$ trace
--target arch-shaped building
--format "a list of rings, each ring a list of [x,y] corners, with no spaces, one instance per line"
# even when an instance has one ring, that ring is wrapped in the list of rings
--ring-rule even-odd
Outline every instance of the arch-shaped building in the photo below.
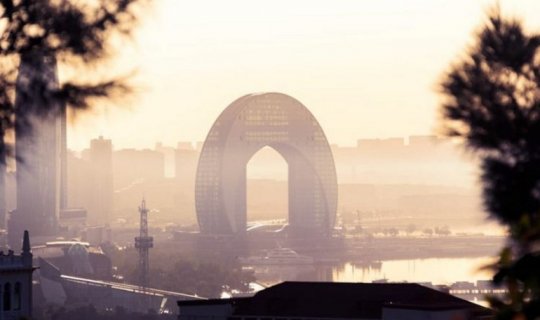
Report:
[[[197,169],[195,192],[198,222],[202,233],[211,234],[232,234],[243,233],[246,228],[246,166],[253,155],[263,147],[268,146],[276,150],[288,162],[289,200],[289,227],[292,232],[302,235],[328,235],[334,226],[337,203],[337,182],[334,162],[331,150],[322,128],[309,110],[297,100],[287,95],[279,93],[262,93],[243,96],[229,105],[216,120],[209,132],[202,148]]]

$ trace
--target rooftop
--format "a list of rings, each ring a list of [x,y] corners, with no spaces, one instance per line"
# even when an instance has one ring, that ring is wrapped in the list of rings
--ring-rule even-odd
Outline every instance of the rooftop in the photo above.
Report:
[[[202,301],[197,302],[187,301],[178,301],[179,306],[210,305],[229,303],[234,307],[233,315],[285,317],[351,318],[381,318],[383,308],[393,308],[423,310],[467,310],[474,316],[491,316],[491,310],[442,292],[413,283],[347,283],[325,282],[284,282],[261,291],[250,298],[246,298]]]

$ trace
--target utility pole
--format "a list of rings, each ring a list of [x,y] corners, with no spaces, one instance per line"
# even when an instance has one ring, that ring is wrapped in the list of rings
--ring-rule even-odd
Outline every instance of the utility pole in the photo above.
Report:
[[[143,199],[140,208],[139,206],[140,220],[140,232],[138,237],[135,237],[135,248],[138,249],[139,255],[139,262],[138,266],[139,278],[139,285],[144,293],[149,284],[149,249],[153,247],[153,237],[148,235],[148,223],[147,216],[149,211],[146,207],[145,199]]]

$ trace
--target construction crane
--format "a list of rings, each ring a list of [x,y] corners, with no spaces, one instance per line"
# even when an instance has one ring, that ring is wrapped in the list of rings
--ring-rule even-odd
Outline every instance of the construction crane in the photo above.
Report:
[[[148,219],[147,221],[149,211],[146,207],[145,199],[143,199],[140,208],[139,206],[140,220],[140,232],[138,237],[135,237],[135,248],[138,249],[139,255],[138,271],[139,273],[139,285],[143,291],[148,287],[149,283],[149,249],[153,247],[153,237],[148,235]]]

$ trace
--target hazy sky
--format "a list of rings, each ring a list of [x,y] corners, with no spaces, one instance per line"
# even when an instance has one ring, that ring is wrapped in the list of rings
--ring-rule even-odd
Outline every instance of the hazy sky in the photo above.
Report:
[[[89,139],[102,135],[113,140],[114,148],[135,147],[152,147],[157,140],[174,147],[178,141],[202,141],[216,118],[227,105],[240,96],[254,92],[276,91],[286,93],[300,100],[318,119],[331,143],[355,146],[357,138],[386,137],[436,133],[438,109],[437,84],[443,73],[471,41],[472,36],[486,18],[486,11],[495,1],[467,0],[276,0],[268,1],[250,0],[214,1],[154,0],[155,5],[146,14],[132,41],[125,43],[116,63],[120,71],[138,69],[135,81],[139,88],[138,94],[130,99],[129,105],[99,106],[92,112],[79,115],[70,128],[68,142],[71,149],[88,148]],[[540,1],[536,0],[499,1],[504,13],[523,18],[529,28],[540,28]]]

